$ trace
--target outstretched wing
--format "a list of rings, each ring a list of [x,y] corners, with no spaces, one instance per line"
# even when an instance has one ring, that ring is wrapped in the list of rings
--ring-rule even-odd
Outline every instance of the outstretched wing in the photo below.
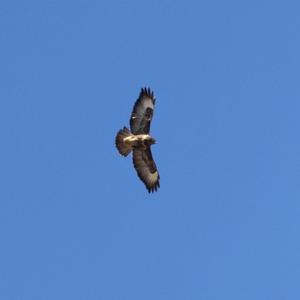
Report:
[[[156,165],[153,159],[150,147],[148,147],[145,149],[134,148],[133,153],[133,163],[139,177],[144,183],[149,193],[152,192],[157,191],[157,190],[160,186],[159,180],[160,178]]]
[[[150,90],[150,88],[142,88],[139,97],[136,101],[131,115],[130,122],[131,132],[134,134],[149,134],[151,121],[153,116],[153,112],[155,103],[155,99],[153,91]]]

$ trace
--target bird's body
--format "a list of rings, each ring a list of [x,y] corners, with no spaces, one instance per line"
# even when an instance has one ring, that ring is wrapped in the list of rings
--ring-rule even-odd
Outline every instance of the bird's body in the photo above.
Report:
[[[118,132],[115,141],[117,149],[121,155],[126,156],[132,151],[133,155],[133,163],[139,177],[144,183],[148,191],[151,192],[157,191],[160,185],[159,181],[160,177],[153,159],[150,147],[157,141],[149,134],[151,121],[152,120],[155,101],[154,95],[149,88],[142,89],[133,109],[130,120],[130,130],[125,127]]]

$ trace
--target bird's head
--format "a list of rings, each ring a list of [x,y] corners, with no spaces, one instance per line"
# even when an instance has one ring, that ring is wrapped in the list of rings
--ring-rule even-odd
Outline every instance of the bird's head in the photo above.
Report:
[[[152,144],[156,144],[156,140],[152,137],[150,137],[145,141],[148,146],[151,146]]]

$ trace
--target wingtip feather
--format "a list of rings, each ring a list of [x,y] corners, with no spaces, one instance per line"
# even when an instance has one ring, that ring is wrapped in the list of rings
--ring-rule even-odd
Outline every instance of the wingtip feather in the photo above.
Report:
[[[145,88],[141,88],[140,97],[145,96],[143,95],[150,97],[153,101],[153,103],[155,103],[155,99],[156,101],[153,90],[150,89],[150,87],[143,87]]]

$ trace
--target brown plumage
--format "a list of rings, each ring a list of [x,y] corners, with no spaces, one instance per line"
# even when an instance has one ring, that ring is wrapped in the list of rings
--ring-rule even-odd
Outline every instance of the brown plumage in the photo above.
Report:
[[[155,139],[149,135],[150,127],[155,104],[155,100],[154,93],[148,88],[142,88],[139,97],[135,103],[133,109],[130,120],[130,130],[125,127],[118,132],[116,136],[115,143],[118,150],[121,155],[126,156],[132,151],[133,153],[133,164],[138,176],[144,183],[149,193],[156,191],[160,186],[160,177],[155,163],[152,156],[151,149],[151,145],[155,143]]]

